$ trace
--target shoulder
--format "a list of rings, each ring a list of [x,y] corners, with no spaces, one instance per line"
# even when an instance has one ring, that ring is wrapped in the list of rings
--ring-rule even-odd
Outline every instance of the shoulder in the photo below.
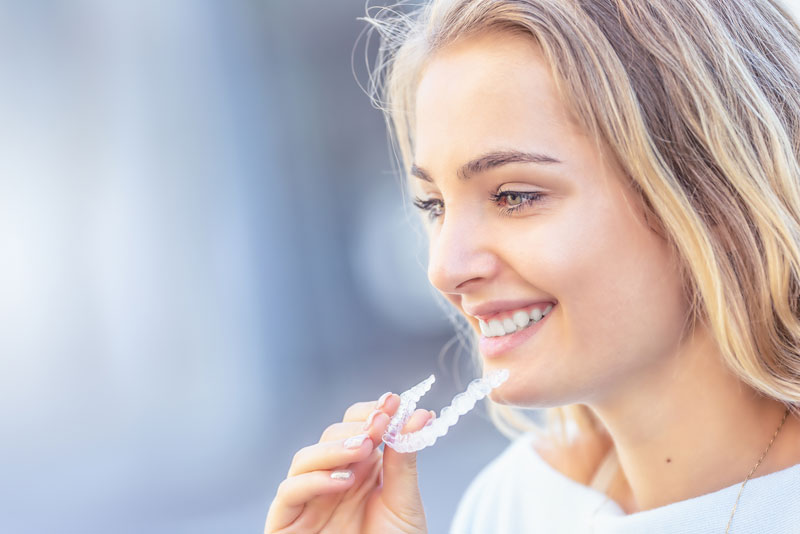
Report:
[[[548,460],[540,457],[539,450],[546,450],[549,459],[559,466],[566,466],[569,472],[569,452],[548,446],[533,434],[529,433],[517,438],[477,474],[461,498],[451,525],[451,534],[473,534],[490,532],[494,534],[531,533],[543,532],[556,533],[580,531],[579,527],[565,511],[581,506],[583,496],[579,487],[547,467]]]
[[[451,525],[451,534],[468,534],[490,532],[497,534],[528,532],[570,532],[561,529],[562,517],[556,519],[553,514],[561,514],[565,508],[564,504],[575,497],[574,488],[564,483],[564,479],[554,474],[537,456],[536,447],[539,441],[533,433],[527,433],[514,440],[476,475],[461,498]]]
[[[451,534],[461,534],[485,532],[499,532],[496,527],[497,518],[501,515],[512,520],[517,515],[515,511],[518,507],[518,501],[536,487],[536,479],[533,452],[530,448],[532,436],[523,435],[510,443],[503,451],[484,467],[479,472],[470,483],[460,500],[451,525]],[[504,530],[501,532],[514,532],[511,530]]]

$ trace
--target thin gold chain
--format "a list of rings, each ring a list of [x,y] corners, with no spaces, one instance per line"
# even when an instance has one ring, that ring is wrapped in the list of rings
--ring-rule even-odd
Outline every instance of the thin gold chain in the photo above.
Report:
[[[730,526],[738,504],[739,499],[746,483],[758,467],[771,447],[775,439],[785,422],[790,412],[790,408],[787,408],[780,424],[773,435],[772,438],[766,448],[757,462],[745,479],[741,486],[738,494],[724,534],[728,534]],[[594,518],[599,511],[610,498],[607,496],[595,510],[591,517],[590,525],[593,533],[594,529]]]
[[[728,534],[732,519],[733,519],[739,499],[746,483],[758,467],[766,455],[773,443],[778,433],[785,422],[790,411],[790,408],[787,408],[780,424],[774,434],[768,445],[755,465],[747,476],[742,485],[737,496],[732,512],[725,530],[725,534]]]

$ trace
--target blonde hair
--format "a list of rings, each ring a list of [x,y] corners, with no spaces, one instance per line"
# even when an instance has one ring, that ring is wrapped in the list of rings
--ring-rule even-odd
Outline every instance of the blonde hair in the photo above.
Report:
[[[666,240],[680,262],[685,293],[691,305],[687,326],[703,322],[714,336],[726,365],[742,382],[800,412],[800,116],[800,27],[778,0],[435,0],[419,6],[401,2],[392,7],[367,7],[368,30],[380,33],[380,46],[368,90],[374,105],[384,112],[395,156],[399,151],[404,176],[408,176],[414,150],[414,97],[422,67],[436,51],[459,39],[485,31],[510,31],[531,36],[540,46],[562,97],[586,131],[610,147],[639,196],[648,221]],[[603,425],[587,406],[579,404],[547,409],[544,430],[524,414],[524,410],[489,402],[489,413],[496,427],[509,438],[530,430],[566,441],[565,428],[570,420],[583,433],[603,432]]]

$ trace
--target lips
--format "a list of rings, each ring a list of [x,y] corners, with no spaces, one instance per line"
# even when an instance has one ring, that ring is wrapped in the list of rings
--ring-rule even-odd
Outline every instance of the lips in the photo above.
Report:
[[[554,299],[537,299],[535,300],[498,300],[485,302],[476,306],[463,306],[464,312],[478,319],[482,319],[487,322],[493,319],[504,319],[513,315],[515,311],[524,310],[528,311],[532,308],[544,309],[549,304],[555,305],[558,301]]]
[[[516,310],[510,318],[506,317],[502,321],[497,318],[491,319],[487,324],[484,320],[479,320],[480,329],[482,334],[487,337],[494,337],[508,335],[527,327],[532,323],[537,323],[552,310],[553,304],[549,304],[543,310],[538,307],[534,307],[529,310],[525,309]],[[499,314],[494,317],[501,317],[505,314]]]
[[[468,314],[487,323],[493,319],[500,320],[507,318],[511,318],[515,312],[520,310],[529,311],[534,308],[539,308],[541,311],[549,305],[555,305],[558,301],[551,299],[540,299],[538,300],[514,300],[492,301],[486,302],[476,306],[463,306],[464,311]]]
[[[518,347],[534,336],[545,326],[552,316],[558,305],[554,305],[550,312],[542,318],[536,323],[510,334],[494,337],[489,337],[482,335],[479,340],[479,348],[482,355],[487,358],[496,358],[501,357],[513,349]]]

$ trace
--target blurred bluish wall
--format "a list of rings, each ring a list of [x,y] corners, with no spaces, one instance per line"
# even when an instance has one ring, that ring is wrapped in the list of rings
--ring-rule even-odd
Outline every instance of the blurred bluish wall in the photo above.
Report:
[[[432,297],[424,272],[424,244],[409,223],[386,143],[383,119],[359,88],[351,68],[351,54],[363,25],[363,0],[75,1],[0,1],[0,494],[0,531],[11,533],[164,533],[261,532],[268,507],[295,451],[311,443],[355,401],[374,399],[387,390],[399,392],[434,372],[438,381],[421,406],[438,410],[473,377],[454,343],[439,357],[454,330]],[[419,453],[420,479],[431,533],[445,532],[457,501],[472,476],[506,444],[478,408],[435,446]],[[355,76],[365,82],[364,49],[356,49]]]
[[[392,165],[382,118],[357,85],[366,81],[364,42],[357,46],[364,0],[71,0],[0,1],[0,532],[79,534],[261,533],[267,509],[297,450],[310,444],[354,402],[375,399],[388,389],[398,393],[434,372],[438,381],[419,406],[439,410],[472,378],[466,356],[453,342],[454,329],[433,297],[424,272],[424,240],[413,230]],[[445,533],[460,496],[473,476],[507,444],[478,407],[434,446],[419,453],[420,482],[431,534]]]

